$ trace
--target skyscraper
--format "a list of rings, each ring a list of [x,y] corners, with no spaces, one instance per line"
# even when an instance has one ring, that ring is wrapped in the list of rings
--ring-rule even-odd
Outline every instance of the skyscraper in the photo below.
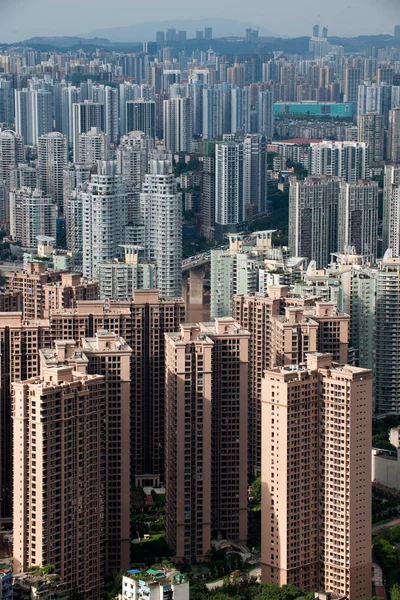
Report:
[[[338,207],[340,183],[340,178],[325,176],[323,177],[310,177],[303,181],[293,179],[290,184],[289,207],[289,245],[292,256],[305,257],[316,262],[317,268],[322,268],[330,263],[330,254],[337,251],[338,237]]]
[[[142,131],[146,137],[155,138],[156,129],[155,116],[155,100],[148,101],[140,98],[134,101],[126,101],[126,114],[125,118],[126,126],[126,132],[128,133],[132,131]]]
[[[14,95],[13,84],[12,80],[4,77],[0,77],[0,122],[10,124],[14,122]]]
[[[130,437],[131,360],[132,350],[125,340],[113,332],[102,330],[97,332],[93,338],[82,338],[81,343],[82,352],[88,361],[88,374],[104,376],[106,402],[105,411],[105,491],[104,500],[105,530],[105,569],[109,573],[116,569],[127,569],[130,564]]]
[[[400,256],[400,165],[385,165],[384,178],[383,213],[382,231],[383,243],[383,250],[392,249],[394,256]]]
[[[392,163],[400,163],[400,107],[394,107],[389,113],[389,157]]]
[[[80,102],[72,104],[72,135],[73,157],[74,162],[79,162],[79,135],[82,133],[87,133],[93,127],[98,127],[101,131],[105,132],[105,109],[103,103],[93,102],[86,100],[84,102]]]
[[[346,142],[326,141],[325,141],[310,144],[311,156],[311,164],[310,175],[315,176],[328,175],[342,177],[348,182],[354,182],[367,178],[368,172],[367,168],[368,162],[368,145],[364,142]]]
[[[85,189],[81,194],[82,202],[82,213],[83,225],[82,229],[83,263],[83,274],[88,279],[95,279],[97,265],[101,262],[113,259],[121,254],[121,245],[125,240],[125,234],[124,230],[127,223],[127,199],[124,185],[121,176],[116,173],[116,161],[97,161],[97,173],[91,175],[90,180]]]
[[[340,183],[339,201],[338,208],[338,251],[341,253],[346,253],[350,247],[354,247],[356,254],[363,255],[368,255],[376,259],[377,255],[378,221],[378,197],[379,187],[377,182],[367,180],[354,183]]]
[[[371,594],[371,462],[370,435],[372,423],[372,380],[370,371],[347,365],[334,365],[330,354],[310,353],[305,366],[276,368],[266,371],[262,391],[262,580],[280,585],[293,584],[307,591],[319,590],[352,600],[362,600]]]
[[[146,259],[155,261],[157,268],[157,277],[158,287],[162,295],[166,297],[179,297],[182,292],[182,206],[181,193],[177,191],[176,179],[172,171],[172,163],[170,155],[155,152],[150,159],[150,170],[145,177],[140,196],[140,219],[145,228],[144,253]]]
[[[95,165],[98,160],[103,161],[109,160],[110,156],[110,141],[108,135],[104,133],[97,127],[93,127],[86,133],[81,133],[79,136],[78,162],[84,164]]]
[[[163,124],[165,149],[173,153],[191,153],[193,130],[193,104],[191,98],[176,97],[168,100],[164,100],[163,105]]]
[[[1,371],[1,390],[0,425],[1,437],[0,470],[0,517],[12,519],[12,434],[11,411],[11,386],[12,382],[37,376],[39,372],[39,349],[50,345],[50,329],[48,321],[24,321],[20,312],[8,312],[0,315],[0,341],[1,353],[0,357]]]
[[[344,102],[357,102],[358,92],[358,87],[361,83],[361,72],[360,68],[356,67],[349,67],[344,68]]]
[[[59,215],[63,215],[63,204],[64,200],[63,193],[63,171],[68,159],[67,150],[67,139],[65,135],[56,132],[52,132],[39,137],[38,144],[38,186],[45,194],[49,196],[57,207]]]
[[[258,131],[262,134],[268,139],[272,139],[274,136],[274,96],[272,91],[269,90],[259,91],[258,98],[257,110],[258,126]]]
[[[52,117],[52,93],[41,89],[24,89],[15,91],[15,124],[17,134],[22,135],[24,139],[25,144],[31,146],[36,146],[41,135],[51,132],[53,128]]]
[[[131,480],[136,486],[155,485],[164,480],[165,448],[165,420],[160,416],[164,415],[165,377],[164,333],[176,331],[184,320],[185,306],[182,298],[166,299],[159,296],[158,290],[135,290],[134,299],[126,302],[117,301],[77,302],[77,308],[54,310],[51,315],[51,327],[52,339],[80,339],[84,337],[93,337],[98,330],[114,331],[118,335],[124,338],[132,349],[131,394]]]
[[[400,362],[397,350],[400,343],[400,258],[395,256],[391,250],[387,250],[377,272],[376,279],[375,349],[375,378],[374,382],[375,414],[400,414],[400,405],[398,389],[398,383],[400,376]]]
[[[266,140],[265,135],[257,134],[254,134],[245,136],[243,144],[243,172],[244,200],[246,219],[249,220],[265,215],[267,211],[267,163]]]
[[[0,132],[0,181],[5,181],[8,187],[10,184],[10,175],[11,169],[16,168],[19,163],[23,163],[25,155],[24,142],[22,137],[11,130],[5,130]]]
[[[57,207],[50,196],[46,195],[39,189],[23,188],[10,191],[10,232],[14,239],[26,247],[33,248],[37,246],[37,237],[41,235],[56,238],[56,232]]]
[[[193,325],[182,325],[178,333],[166,334],[166,473],[167,539],[176,557],[181,560],[205,560],[211,546],[211,539],[219,536],[238,542],[245,542],[247,538],[247,392],[249,332],[245,330],[231,318],[218,319],[213,323],[201,323]]]
[[[21,573],[38,564],[53,564],[56,571],[69,587],[89,599],[96,600],[101,594],[104,577],[104,496],[106,492],[104,479],[105,457],[103,442],[105,430],[106,391],[103,376],[86,374],[87,358],[78,351],[67,366],[51,351],[41,351],[41,375],[13,384],[13,418],[14,440],[13,462],[14,478],[14,573]]]
[[[358,141],[368,143],[368,158],[370,166],[378,166],[382,164],[384,155],[384,142],[385,138],[384,119],[383,115],[376,113],[366,113],[368,114],[359,116],[358,123]]]
[[[222,142],[215,145],[215,236],[219,241],[223,241],[224,234],[239,232],[244,229],[245,223],[245,208],[243,194],[244,190],[243,181],[243,144],[239,142]]]

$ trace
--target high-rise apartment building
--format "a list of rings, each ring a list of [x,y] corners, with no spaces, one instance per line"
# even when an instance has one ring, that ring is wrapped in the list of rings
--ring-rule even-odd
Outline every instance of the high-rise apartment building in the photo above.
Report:
[[[267,140],[274,138],[274,98],[273,91],[267,90],[259,92],[258,96],[257,113],[258,124],[257,122],[258,131],[267,138]]]
[[[52,115],[53,113],[52,93],[43,89],[25,89],[20,90],[15,90],[15,123],[16,133],[22,136],[26,145],[31,146],[37,146],[39,137],[52,131],[53,127]]]
[[[383,245],[383,250],[392,249],[394,256],[400,256],[400,165],[385,165],[384,178],[383,213],[382,231]]]
[[[126,133],[133,131],[142,131],[146,137],[155,138],[156,128],[155,101],[153,100],[145,100],[141,97],[136,100],[126,102],[126,113],[125,117],[126,127]]]
[[[215,213],[215,143],[213,142],[204,141],[202,144],[203,158],[201,185],[202,211],[201,212],[201,227],[203,234],[209,241],[213,241],[214,237]]]
[[[376,275],[376,298],[375,321],[375,377],[374,382],[375,414],[400,414],[400,405],[398,389],[398,384],[400,376],[400,362],[397,351],[400,340],[399,326],[400,320],[400,258],[395,256],[391,250],[387,250]]]
[[[15,240],[21,243],[23,247],[34,248],[37,244],[37,237],[42,235],[56,238],[57,207],[50,195],[46,195],[40,189],[24,188],[10,190],[10,233]]]
[[[361,83],[361,72],[360,68],[356,67],[349,67],[344,68],[344,102],[357,102],[358,94],[358,88]]]
[[[191,98],[177,97],[168,100],[164,100],[163,105],[163,119],[164,141],[166,150],[173,153],[190,153],[192,147],[193,125],[193,104]]]
[[[66,231],[66,245],[67,249],[71,254],[71,265],[74,271],[82,272],[83,229],[82,212],[82,195],[85,190],[85,185],[89,180],[93,169],[93,165],[74,163],[68,165],[64,170],[63,176],[64,180],[64,211]]]
[[[377,257],[378,219],[378,183],[373,181],[367,180],[354,183],[347,183],[341,182],[340,187],[338,209],[338,249],[339,253],[346,253],[348,248],[354,247],[356,254]]]
[[[307,356],[306,365],[285,367],[267,370],[264,377],[262,395],[262,580],[280,585],[293,584],[307,591],[319,590],[352,600],[362,600],[371,594],[371,461],[370,438],[372,423],[372,380],[370,371],[347,365],[335,365],[330,354],[312,353]]]
[[[121,255],[121,245],[125,240],[125,227],[127,223],[127,201],[125,189],[121,176],[116,173],[116,161],[97,161],[97,174],[92,174],[89,182],[81,193],[82,203],[82,217],[83,221],[82,234],[83,266],[83,275],[88,279],[94,279],[97,275],[97,264],[113,259]]]
[[[104,578],[104,498],[111,491],[105,488],[105,450],[104,445],[106,404],[107,400],[104,378],[99,375],[88,375],[86,371],[87,360],[81,351],[76,351],[67,366],[50,350],[41,352],[41,375],[13,383],[13,428],[14,432],[13,453],[14,488],[14,573],[21,573],[36,565],[52,564],[69,588],[89,599],[96,600],[100,597]]]
[[[218,240],[223,241],[225,233],[232,233],[239,232],[245,228],[245,208],[243,194],[244,190],[243,181],[243,144],[239,142],[222,142],[215,145],[215,235]]]
[[[27,263],[24,269],[19,271],[7,271],[5,276],[7,290],[20,293],[22,298],[22,311],[25,319],[34,321],[38,319],[48,318],[51,310],[72,307],[79,300],[94,300],[98,298],[98,282],[83,282],[79,273],[70,273],[56,270],[48,271],[44,262],[38,261]]]
[[[322,176],[324,177],[310,177],[302,181],[293,178],[290,183],[289,208],[289,245],[292,256],[301,256],[316,262],[317,268],[322,268],[329,264],[331,253],[337,251],[338,235],[338,205],[340,185],[339,177]]]
[[[11,169],[16,168],[19,163],[23,163],[25,156],[24,141],[22,137],[11,130],[5,130],[0,132],[0,181],[4,181],[9,187],[10,183],[10,179]]]
[[[0,77],[0,122],[9,124],[10,126],[14,121],[14,95],[13,84],[12,80],[4,77]]]
[[[326,175],[342,177],[346,182],[353,182],[366,179],[368,175],[368,145],[364,142],[340,142],[323,140],[325,141],[310,144],[311,158],[311,163],[310,174],[313,176],[319,176]]]
[[[252,134],[245,137],[243,143],[243,163],[244,207],[247,220],[265,215],[267,211],[267,162],[266,139],[264,135],[258,134]]]
[[[155,263],[141,258],[142,247],[130,245],[123,245],[125,256],[123,262],[115,260],[99,264],[97,270],[99,282],[100,299],[107,300],[131,300],[136,289],[157,289],[157,273]]]
[[[92,127],[96,127],[105,132],[105,112],[104,103],[100,102],[93,102],[86,100],[83,102],[72,103],[72,136],[73,158],[73,162],[79,162],[79,136],[80,134],[89,132]]]
[[[130,562],[130,441],[131,362],[132,350],[123,338],[112,332],[101,330],[92,338],[82,338],[81,343],[82,353],[88,360],[88,373],[104,377],[106,399],[105,414],[105,493],[104,497],[105,535],[104,545],[105,553],[105,569],[109,573],[116,569],[128,569]]]
[[[39,137],[38,142],[38,187],[48,196],[57,207],[58,214],[63,216],[63,203],[64,199],[63,190],[63,172],[68,160],[68,154],[67,139],[65,135],[56,132],[52,132]]]
[[[382,114],[374,113],[366,113],[368,114],[358,116],[358,141],[368,143],[368,157],[370,166],[378,166],[382,164],[384,156],[384,148],[385,136],[384,117]]]
[[[93,337],[98,330],[114,331],[118,335],[124,338],[132,349],[131,402],[131,481],[138,485],[152,484],[164,480],[165,438],[164,405],[165,383],[164,348],[164,333],[177,331],[184,319],[185,307],[182,298],[160,298],[157,290],[136,290],[132,301],[88,302],[77,302],[77,308],[52,311],[51,318],[52,339],[73,339],[78,340],[84,337]]]
[[[261,391],[263,372],[267,369],[281,365],[295,364],[304,360],[306,352],[320,351],[332,353],[335,359],[341,362],[347,362],[349,327],[349,316],[338,309],[330,302],[321,302],[318,297],[310,296],[306,297],[290,294],[288,286],[269,286],[268,296],[261,294],[248,294],[235,296],[233,318],[250,332],[249,351],[249,473],[256,475],[261,471]]]
[[[145,229],[144,250],[145,258],[155,262],[157,269],[157,280],[160,293],[166,297],[179,297],[182,292],[182,213],[181,194],[177,189],[176,179],[172,171],[172,158],[169,154],[155,152],[150,160],[150,168],[145,177],[140,196],[140,220]]]
[[[21,312],[8,312],[0,315],[1,385],[0,424],[1,439],[0,466],[0,513],[2,518],[11,518],[12,514],[12,435],[11,412],[11,382],[18,381],[37,376],[39,372],[39,359],[38,350],[50,345],[50,329],[48,321],[40,320],[23,320]]]
[[[400,163],[400,106],[391,109],[389,113],[389,138],[388,142],[389,146],[388,151],[388,156],[392,163]]]
[[[98,160],[105,161],[109,160],[110,156],[110,144],[108,135],[104,133],[97,127],[93,127],[86,133],[82,133],[79,135],[78,161],[83,164],[95,165]]]
[[[248,410],[247,393],[249,332],[245,330],[231,318],[218,319],[213,323],[201,323],[193,325],[182,325],[178,333],[166,334],[166,464],[167,540],[178,560],[204,560],[210,550],[212,538],[219,537],[245,543],[247,536],[247,462]]]

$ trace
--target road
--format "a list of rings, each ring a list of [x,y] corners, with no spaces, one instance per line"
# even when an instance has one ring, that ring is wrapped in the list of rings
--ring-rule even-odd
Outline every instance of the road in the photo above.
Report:
[[[373,534],[384,528],[390,528],[396,526],[400,526],[400,518],[396,518],[389,522],[376,525],[372,527],[372,532]]]
[[[218,580],[218,581],[206,584],[206,588],[210,590],[216,589],[222,587],[224,584],[224,580]],[[256,566],[255,568],[249,571],[248,575],[251,577],[257,578],[261,573],[261,568],[260,566]]]

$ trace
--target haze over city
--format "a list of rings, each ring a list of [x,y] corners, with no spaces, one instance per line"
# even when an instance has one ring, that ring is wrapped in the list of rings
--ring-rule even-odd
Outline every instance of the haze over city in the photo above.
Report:
[[[189,10],[186,0],[177,0],[171,5],[160,0],[150,3],[132,2],[128,0],[121,0],[111,6],[106,0],[90,0],[83,2],[76,0],[55,3],[50,0],[0,0],[0,41],[7,42],[19,41],[35,36],[55,36],[78,35],[105,28],[140,24],[156,20],[168,20],[173,27],[174,20],[191,19],[203,20],[207,24],[206,16],[210,18],[225,17],[239,20],[248,25],[258,25],[286,37],[294,37],[307,35],[311,22],[329,26],[331,35],[344,36],[353,36],[365,34],[391,33],[394,21],[400,13],[399,3],[395,0],[366,0],[340,0],[333,2],[314,0],[304,0],[300,3],[295,0],[289,0],[282,4],[271,1],[251,0],[245,3],[233,3],[228,0],[220,0],[216,3],[212,0],[205,0],[200,3],[192,3]],[[216,30],[214,36],[220,33]]]

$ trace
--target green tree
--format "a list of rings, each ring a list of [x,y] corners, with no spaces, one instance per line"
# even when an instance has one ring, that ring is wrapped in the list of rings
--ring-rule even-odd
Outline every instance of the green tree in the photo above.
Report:
[[[262,503],[261,502],[261,475],[259,475],[253,482],[251,485],[253,492],[254,498],[254,502],[258,504]]]

